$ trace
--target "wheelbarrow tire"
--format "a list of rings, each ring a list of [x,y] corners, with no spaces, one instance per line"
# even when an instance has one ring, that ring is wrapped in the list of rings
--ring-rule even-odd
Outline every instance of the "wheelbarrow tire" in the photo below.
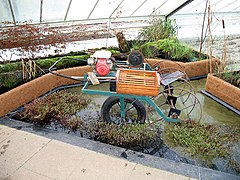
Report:
[[[113,106],[120,103],[120,101],[119,97],[108,97],[103,104],[101,110],[101,114],[102,120],[108,122],[117,124],[121,124],[120,123],[116,123],[111,117],[111,110]],[[135,99],[128,98],[124,98],[124,102],[132,104],[133,108],[135,108],[137,115],[136,121],[133,122],[140,123],[145,123],[146,115],[146,110],[143,104],[139,101]],[[120,113],[119,111],[119,115],[120,117]]]

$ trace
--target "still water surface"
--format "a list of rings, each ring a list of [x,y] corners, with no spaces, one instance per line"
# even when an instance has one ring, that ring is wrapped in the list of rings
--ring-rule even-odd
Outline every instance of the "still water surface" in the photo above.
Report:
[[[240,127],[240,116],[237,114],[218,103],[206,96],[201,93],[200,90],[204,90],[205,88],[206,79],[203,79],[199,80],[195,80],[190,82],[194,89],[202,107],[203,112],[201,122],[213,124],[224,125],[236,127]],[[90,119],[94,118],[99,117],[101,106],[107,97],[105,96],[93,95],[89,96],[93,101],[94,102],[80,112],[78,114],[88,121],[89,117]],[[92,86],[91,89],[98,89],[105,90],[107,91],[109,87],[109,83],[105,83],[96,86]],[[83,87],[74,87],[76,88],[71,88],[67,89],[68,91],[81,93],[81,88]]]

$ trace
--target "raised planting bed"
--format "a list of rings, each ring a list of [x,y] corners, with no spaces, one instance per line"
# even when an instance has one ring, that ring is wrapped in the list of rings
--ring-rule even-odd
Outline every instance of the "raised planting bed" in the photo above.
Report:
[[[212,95],[225,102],[236,109],[238,111],[240,111],[240,88],[233,85],[221,79],[213,74],[208,74],[206,84],[206,91]]]
[[[42,76],[24,84],[17,87],[5,93],[0,95],[1,108],[0,109],[0,117],[5,115],[11,111],[25,104],[30,101],[31,101],[40,96],[50,91],[55,88],[63,85],[80,83],[77,81],[56,76],[52,74],[49,73]],[[56,72],[68,75],[77,76],[82,76],[88,72],[93,70],[92,69],[92,68],[88,66],[83,66],[79,67],[70,68],[59,70]]]
[[[52,75],[53,74],[46,74],[42,76],[9,91],[5,93],[0,95],[0,102],[5,105],[0,108],[0,116],[3,116],[17,108],[51,90],[52,89],[62,85],[78,83],[79,81],[70,80],[68,79]],[[189,78],[201,76],[206,76],[210,71],[210,64],[209,60],[204,60],[195,62],[185,63],[172,61],[168,60],[150,59],[145,59],[151,66],[155,66],[160,65],[161,68],[172,68],[180,70],[186,72]],[[93,70],[88,66],[84,66],[80,67],[76,67],[59,70],[59,72],[64,74],[69,75],[81,76],[88,72]],[[213,70],[219,61],[215,58],[211,64]]]

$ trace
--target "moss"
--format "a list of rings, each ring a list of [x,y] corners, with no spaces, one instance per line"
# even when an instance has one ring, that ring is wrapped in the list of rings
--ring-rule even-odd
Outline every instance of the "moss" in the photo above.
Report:
[[[22,80],[21,79],[20,73],[18,72],[11,72],[9,73],[1,73],[0,76],[0,87],[4,89],[10,89],[14,87],[20,83],[21,83]]]
[[[22,69],[21,68],[21,66],[19,62],[11,62],[13,63],[1,64],[0,65],[0,73],[10,72],[18,70]]]
[[[69,59],[74,58],[80,60],[67,60],[59,62],[56,66],[58,69],[72,67],[86,64],[83,60],[87,60],[90,56],[86,54],[81,55],[65,56],[63,56]],[[0,67],[0,73],[3,73],[16,71],[21,70],[21,62],[9,62],[11,63],[1,64]],[[47,69],[52,65],[58,60],[61,58],[59,57],[53,57],[51,58],[47,58],[41,59],[43,58],[36,59],[34,60],[38,66],[42,69]]]

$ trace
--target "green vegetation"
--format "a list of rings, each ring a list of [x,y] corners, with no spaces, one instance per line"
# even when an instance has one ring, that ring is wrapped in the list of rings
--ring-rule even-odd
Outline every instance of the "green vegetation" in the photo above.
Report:
[[[150,23],[150,25],[146,27],[141,30],[137,40],[131,41],[130,44],[132,49],[138,50],[143,53],[143,55],[147,58],[161,58],[175,60],[185,62],[189,62],[194,61],[200,59],[206,59],[205,55],[201,54],[199,59],[199,53],[194,50],[186,45],[181,43],[180,42],[177,38],[177,33],[178,27],[175,20],[166,20],[159,18],[154,18]]]
[[[147,124],[124,124],[118,125],[100,121],[84,121],[82,118],[75,115],[77,111],[86,106],[91,101],[85,96],[65,91],[59,91],[43,98],[36,99],[31,103],[25,106],[24,111],[18,113],[16,117],[21,120],[34,123],[45,126],[54,123],[68,131],[79,131],[81,135],[85,135],[90,138],[101,142],[134,150],[151,150],[155,148],[156,144],[159,148],[162,144],[162,140],[158,137],[161,135],[157,128],[153,129]],[[226,127],[222,127],[214,125],[204,124],[200,124],[199,122],[187,121],[180,123],[170,123],[165,125],[164,132],[164,141],[170,146],[180,148],[183,152],[198,158],[204,159],[205,162],[210,163],[217,157],[228,157],[232,144],[239,141],[239,126],[232,130]],[[234,166],[238,166],[237,162],[232,161]]]
[[[86,106],[90,101],[90,99],[86,98],[86,96],[81,95],[73,93],[69,93],[65,91],[59,91],[61,92],[56,92],[48,96],[43,98],[39,98],[28,104],[24,106],[24,110],[16,115],[16,118],[26,121],[36,123],[42,125],[48,125],[55,121],[60,121],[71,115],[73,115],[82,108]]]
[[[201,124],[198,122],[187,121],[177,124],[170,124],[165,127],[164,137],[169,144],[174,147],[180,147],[184,148],[184,151],[190,154],[198,157],[203,158],[209,162],[213,159],[217,157],[226,157],[230,151],[230,147],[233,142],[238,141],[238,133],[237,135],[238,130],[231,130],[225,127],[221,127],[214,125],[205,124]]]
[[[9,72],[16,71],[21,69],[21,65],[20,62],[11,62],[13,63],[0,64],[0,73],[4,73]]]
[[[240,88],[240,71],[236,71],[232,72],[228,72],[222,73],[216,76],[231,84],[239,88]]]
[[[0,94],[3,90],[3,92],[13,88],[14,87],[21,83],[22,83],[21,75],[20,71],[16,72],[2,73],[0,75]]]
[[[39,68],[43,69],[47,69],[54,63],[58,60],[59,60],[61,56],[59,58],[59,56],[57,57],[53,57],[34,59],[34,60],[39,67]],[[9,72],[21,70],[21,62],[8,62],[10,63],[0,64],[0,73],[4,73]],[[62,68],[73,67],[75,66],[84,64],[83,61],[75,60],[65,60],[67,61],[62,61],[58,63],[56,67],[60,69]],[[76,58],[81,60],[87,60],[90,56],[87,54],[83,54],[79,55],[75,54],[76,55],[71,55],[71,52],[70,54],[63,57],[68,58]]]
[[[79,131],[83,134],[87,134],[88,137],[98,141],[118,146],[135,149],[139,149],[149,147],[151,143],[155,142],[157,137],[157,131],[149,128],[148,124],[126,124],[118,125],[100,121],[85,121],[79,117],[75,115],[79,110],[89,104],[90,100],[81,94],[77,94],[64,91],[60,91],[52,94],[43,98],[39,98],[28,104],[24,106],[24,110],[16,114],[15,118],[20,120],[37,124],[43,126],[55,124],[61,127],[70,131]]]
[[[178,27],[175,20],[158,18],[153,18],[151,22],[150,21],[150,25],[142,29],[139,35],[139,40],[143,40],[147,42],[154,42],[159,40],[164,39],[175,37],[177,36],[177,33]]]
[[[118,125],[111,123],[104,122],[98,121],[100,122],[90,122],[84,127],[80,127],[80,129],[85,129],[89,136],[95,140],[99,141],[113,145],[129,148],[134,148],[138,147],[145,148],[149,145],[149,142],[154,141],[152,140],[156,139],[157,132],[153,130],[151,130],[147,124],[136,124],[138,123],[130,124],[124,124]]]
[[[148,42],[143,44],[139,46],[135,45],[134,47],[136,50],[140,50],[144,55],[146,57],[151,58],[155,57],[159,57],[163,56],[164,58],[169,59],[181,61],[186,62],[192,61],[194,60],[195,52],[193,49],[181,43],[175,38],[171,38],[167,39],[162,39],[155,42]]]
[[[20,62],[10,62],[8,63],[0,64],[0,93],[3,93],[23,83],[24,81],[22,78],[22,63]],[[75,53],[71,52],[66,56],[61,56],[65,58],[66,59],[57,63],[56,68],[59,69],[78,66],[84,65],[87,63],[83,60],[87,60],[90,56],[88,54],[80,52],[81,53]],[[42,58],[34,59],[34,62],[36,62],[37,68],[36,77],[39,77],[44,71],[48,72],[48,68],[61,58],[62,57],[58,57],[52,56],[54,57]],[[74,59],[79,59],[77,60]]]

